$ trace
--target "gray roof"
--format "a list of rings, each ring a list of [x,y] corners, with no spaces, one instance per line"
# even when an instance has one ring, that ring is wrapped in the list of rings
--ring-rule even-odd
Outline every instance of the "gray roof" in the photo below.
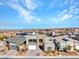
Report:
[[[12,38],[8,38],[6,41],[10,43],[19,44],[23,44],[26,40],[26,38],[24,37],[14,37]]]

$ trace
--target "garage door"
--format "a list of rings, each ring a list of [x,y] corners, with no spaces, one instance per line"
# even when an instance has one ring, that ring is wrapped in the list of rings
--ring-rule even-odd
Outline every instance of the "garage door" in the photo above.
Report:
[[[36,45],[29,45],[28,48],[30,50],[36,50]]]
[[[14,50],[17,50],[17,45],[12,43],[10,43],[11,47],[10,48]]]
[[[79,50],[79,46],[75,46],[75,49]]]

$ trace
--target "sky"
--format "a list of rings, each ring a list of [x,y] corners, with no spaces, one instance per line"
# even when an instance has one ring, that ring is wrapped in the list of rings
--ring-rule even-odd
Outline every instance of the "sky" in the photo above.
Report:
[[[79,0],[0,0],[0,29],[31,29],[46,28],[70,28],[79,27]]]

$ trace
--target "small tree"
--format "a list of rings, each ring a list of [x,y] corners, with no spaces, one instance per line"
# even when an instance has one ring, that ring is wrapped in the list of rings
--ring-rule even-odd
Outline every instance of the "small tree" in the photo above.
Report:
[[[0,40],[7,39],[7,37],[3,35],[4,36],[0,36]]]
[[[19,46],[17,44],[16,48],[17,46],[17,52],[19,52]]]
[[[71,46],[68,45],[67,48],[69,51],[71,48]]]

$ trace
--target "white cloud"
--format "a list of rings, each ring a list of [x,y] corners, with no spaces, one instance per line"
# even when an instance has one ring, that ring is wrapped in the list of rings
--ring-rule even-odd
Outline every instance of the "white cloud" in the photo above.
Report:
[[[74,2],[74,0],[65,0],[64,4],[70,4],[68,3],[73,4]]]
[[[24,18],[23,22],[29,23],[36,22],[42,21],[37,17],[32,15],[32,11],[26,9],[21,6],[18,2],[19,0],[14,1],[12,0],[9,2],[7,2],[7,5],[11,8],[15,10],[19,13],[20,16]],[[27,8],[30,8],[35,9],[35,8],[34,4],[32,7],[32,5]],[[33,3],[28,0],[29,1],[28,4]]]
[[[75,4],[74,0],[65,0],[65,3],[71,3],[70,7],[65,9],[62,11],[60,12],[59,10],[60,14],[59,12],[56,17],[50,17],[50,19],[55,20],[61,20],[59,21],[63,20],[67,20],[71,18],[76,18],[77,20],[78,17],[74,15],[79,13],[79,8],[77,7],[76,6],[76,2]],[[74,5],[73,3],[74,1]],[[62,2],[62,4],[63,4],[63,3]]]
[[[74,0],[70,0],[70,3],[73,4],[74,2]]]
[[[42,4],[42,3],[35,0],[24,0],[24,3],[26,7],[30,10],[34,10],[41,6]]]
[[[66,14],[64,15],[59,19],[63,20],[68,19],[72,17],[72,15]]]
[[[78,14],[79,12],[79,8],[77,7],[75,6],[77,5],[72,5],[69,10],[69,14],[73,14],[71,15]]]
[[[63,12],[58,13],[56,17],[53,17],[50,19],[54,20],[58,20],[56,21],[60,20],[59,21],[65,20],[69,20],[68,19],[73,17],[72,12],[71,14],[71,10],[66,9],[62,11]]]
[[[69,14],[72,14],[74,12],[75,6],[76,5],[72,5],[69,9]]]
[[[37,8],[37,4],[32,1],[34,0],[25,0],[26,6],[29,10],[33,10]]]
[[[63,15],[69,11],[66,9],[65,10],[58,14],[57,16],[59,17]]]
[[[0,5],[3,6],[4,6],[4,3],[0,2]]]
[[[73,16],[68,9],[66,9],[64,10],[58,14],[56,15],[58,16],[53,19],[57,20],[65,20],[71,18]]]
[[[66,20],[73,17],[73,15],[65,14],[64,15],[57,17],[52,17],[51,20],[54,21],[54,20],[57,21],[61,21]]]
[[[79,8],[75,8],[74,12],[72,13],[75,14],[79,14]]]

